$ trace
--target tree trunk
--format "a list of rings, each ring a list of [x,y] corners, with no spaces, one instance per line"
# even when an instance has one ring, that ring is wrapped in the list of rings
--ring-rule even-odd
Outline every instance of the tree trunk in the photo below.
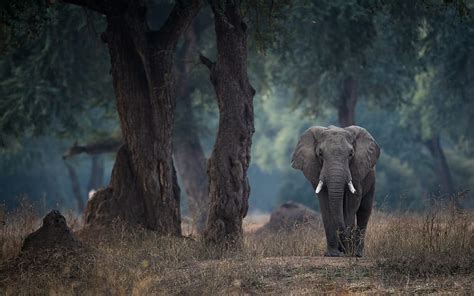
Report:
[[[192,88],[189,82],[189,78],[191,70],[191,62],[197,51],[196,34],[193,27],[191,25],[185,35],[183,66],[179,70],[179,82],[180,88],[178,92],[177,110],[177,114],[175,126],[175,136],[173,146],[173,152],[175,164],[188,198],[188,206],[193,219],[193,227],[199,235],[204,231],[206,224],[208,214],[209,204],[208,179],[206,173],[206,159],[199,138],[193,113],[191,96],[192,92]]]
[[[182,183],[188,197],[188,204],[193,220],[193,227],[201,235],[205,228],[208,214],[209,204],[208,183],[208,179],[206,175],[206,159],[199,140],[196,134],[190,133],[187,137],[181,136],[175,137],[174,148],[174,157],[176,168],[181,177]]]
[[[65,160],[65,164],[71,181],[72,190],[77,203],[77,205],[78,211],[82,213],[84,210],[84,202],[82,194],[80,189],[80,185],[78,177],[75,169],[72,164],[66,161]]]
[[[440,187],[440,194],[451,194],[455,192],[455,191],[449,166],[446,159],[443,149],[440,143],[440,139],[439,135],[434,135],[429,139],[424,142],[425,146],[427,147],[431,154],[433,158],[434,162],[434,168]]]
[[[205,236],[207,242],[223,245],[228,247],[239,246],[243,239],[242,220],[247,214],[250,189],[247,177],[247,170],[249,166],[251,142],[254,131],[253,97],[255,92],[248,80],[247,71],[247,40],[246,26],[240,14],[240,1],[226,1],[218,2],[223,6],[213,6],[217,44],[217,62],[213,63],[202,55],[201,61],[211,69],[210,78],[216,93],[220,114],[218,130],[216,139],[208,167],[210,203],[210,209]]]
[[[88,193],[92,190],[96,190],[101,187],[102,187],[103,183],[103,172],[104,168],[103,165],[103,161],[100,155],[92,155],[91,158],[91,170],[88,188]]]
[[[343,84],[343,88],[340,99],[340,103],[338,107],[338,115],[339,123],[340,127],[345,127],[355,125],[355,109],[357,101],[357,82],[353,77],[349,76],[344,80]]]
[[[102,35],[103,41],[107,43],[111,59],[111,70],[124,144],[119,150],[113,171],[109,187],[96,193],[88,205],[86,211],[86,226],[108,224],[118,217],[129,223],[138,223],[163,235],[181,235],[180,221],[179,194],[172,158],[172,138],[175,103],[175,92],[173,67],[175,50],[179,38],[193,19],[200,7],[199,1],[190,1],[186,6],[178,2],[159,31],[150,31],[146,18],[146,1],[107,1],[65,0],[99,11],[107,16],[107,29]]]

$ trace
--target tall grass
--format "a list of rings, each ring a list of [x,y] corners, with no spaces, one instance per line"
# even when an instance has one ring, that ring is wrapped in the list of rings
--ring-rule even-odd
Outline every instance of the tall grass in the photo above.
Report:
[[[369,227],[366,240],[367,256],[375,259],[378,265],[387,269],[407,275],[420,276],[439,274],[451,274],[459,272],[472,272],[474,265],[474,216],[472,212],[459,209],[451,203],[437,203],[422,215],[405,213],[389,214],[376,214]]]
[[[19,208],[11,212],[6,212],[4,205],[0,206],[0,211],[2,214],[0,229],[0,263],[14,257],[19,253],[22,243],[28,234],[35,230],[39,225],[39,218],[33,205],[25,200],[21,200]]]

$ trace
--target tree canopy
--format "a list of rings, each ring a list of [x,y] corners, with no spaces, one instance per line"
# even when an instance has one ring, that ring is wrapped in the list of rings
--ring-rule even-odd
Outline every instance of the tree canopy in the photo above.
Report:
[[[274,1],[243,1],[242,13],[249,26],[249,77],[255,89],[255,126],[250,173],[250,182],[254,189],[249,203],[266,210],[282,200],[296,199],[316,208],[313,191],[307,188],[304,178],[290,169],[290,155],[301,132],[311,125],[339,125],[342,109],[352,100],[355,123],[369,129],[383,149],[378,168],[377,201],[390,207],[421,208],[428,197],[439,193],[435,159],[427,145],[427,141],[437,137],[451,172],[455,190],[464,190],[473,186],[473,119],[469,112],[473,107],[474,25],[471,13],[472,4],[468,1]],[[100,36],[105,29],[106,18],[88,10],[51,1],[3,1],[0,17],[0,146],[14,151],[3,149],[0,156],[0,166],[26,168],[29,162],[36,162],[37,149],[59,140],[65,148],[77,139],[82,145],[120,133],[112,84],[110,58]],[[193,23],[197,38],[197,48],[190,60],[183,58],[184,43],[179,43],[176,57],[177,65],[190,64],[189,95],[191,108],[183,109],[178,99],[175,121],[176,136],[191,133],[188,112],[193,114],[192,132],[198,134],[205,156],[209,157],[218,126],[218,107],[207,70],[198,60],[200,52],[214,61],[217,54],[213,21],[209,7],[204,7]],[[173,5],[153,0],[151,25],[159,29]],[[86,183],[89,168],[81,158],[79,167],[81,183]],[[22,178],[21,170],[10,170],[15,172],[16,178]],[[111,158],[106,165],[109,169],[113,162]]]

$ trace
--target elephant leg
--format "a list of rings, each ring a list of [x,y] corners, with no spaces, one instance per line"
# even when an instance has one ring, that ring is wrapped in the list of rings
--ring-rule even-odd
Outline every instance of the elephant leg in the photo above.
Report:
[[[341,239],[343,252],[348,255],[354,255],[356,247],[358,228],[356,224],[356,213],[360,206],[361,200],[361,195],[353,195],[347,192],[346,193],[344,199],[344,217],[346,228],[343,234],[343,238]]]
[[[327,250],[324,255],[332,257],[336,257],[343,256],[341,252],[338,248],[338,239],[337,235],[338,233],[334,223],[331,221],[329,205],[329,200],[327,192],[323,190],[318,194],[320,206],[320,209],[323,221],[326,236],[327,246]]]
[[[356,234],[357,234],[355,255],[358,257],[363,257],[364,247],[365,235],[367,227],[368,222],[371,214],[373,205],[375,188],[375,181],[371,187],[371,188],[362,199],[360,206],[357,212],[357,224],[358,228]]]

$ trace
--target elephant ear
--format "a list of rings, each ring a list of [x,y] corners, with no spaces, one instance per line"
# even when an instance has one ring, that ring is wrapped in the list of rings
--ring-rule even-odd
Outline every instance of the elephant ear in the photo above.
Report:
[[[374,139],[367,130],[361,127],[357,126],[352,126],[344,128],[351,132],[355,137],[355,153],[353,161],[351,168],[352,177],[359,179],[356,181],[362,181],[367,175],[374,167],[380,155],[380,149],[378,145]]]
[[[319,176],[321,169],[321,163],[316,156],[315,149],[318,137],[321,132],[326,129],[325,127],[315,126],[306,130],[301,136],[293,154],[292,161],[292,167],[299,170],[302,170],[306,178],[310,181],[315,189],[319,181]]]

